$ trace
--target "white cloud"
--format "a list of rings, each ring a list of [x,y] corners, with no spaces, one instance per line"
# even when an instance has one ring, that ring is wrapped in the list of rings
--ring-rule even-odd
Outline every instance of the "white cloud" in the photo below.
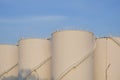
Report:
[[[9,19],[11,18],[6,18],[0,19],[0,23],[29,23],[34,22],[32,23],[37,22],[41,22],[41,23],[45,22],[49,23],[50,22],[54,22],[63,21],[67,19],[67,17],[65,16],[33,16],[31,17],[32,16],[28,17],[17,18],[13,18]]]

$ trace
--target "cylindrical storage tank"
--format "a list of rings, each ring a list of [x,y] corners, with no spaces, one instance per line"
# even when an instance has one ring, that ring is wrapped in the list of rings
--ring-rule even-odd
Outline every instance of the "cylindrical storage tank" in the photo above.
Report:
[[[16,45],[12,45],[0,44],[0,80],[19,80],[17,79],[18,75],[18,47]]]
[[[120,70],[119,72],[120,64],[119,60],[120,58],[120,38],[118,37],[109,37],[105,38],[98,38],[96,42],[97,45],[94,56],[94,80],[120,80]]]
[[[93,80],[93,56],[92,54],[95,48],[95,38],[93,34],[93,33],[85,31],[75,30],[64,30],[62,31],[56,32],[52,34],[52,40],[51,38],[52,46],[52,76],[53,80]]]
[[[96,47],[94,55],[94,80],[106,80],[106,76],[107,62],[107,38],[98,38],[96,41]]]
[[[32,38],[30,39],[23,39],[19,41],[19,80],[51,80],[51,72],[50,68],[51,64],[51,56],[50,51],[51,53],[50,45],[50,41],[47,39],[38,39]]]

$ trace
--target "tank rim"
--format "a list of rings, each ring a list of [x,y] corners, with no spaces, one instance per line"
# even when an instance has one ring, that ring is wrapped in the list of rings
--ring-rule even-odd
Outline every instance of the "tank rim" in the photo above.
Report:
[[[58,30],[60,31],[56,31],[51,34],[52,37],[55,33],[60,32],[69,31],[73,31],[84,32],[89,33],[93,35],[94,35],[94,33],[86,30]]]
[[[47,40],[48,42],[49,38],[22,38],[18,40],[18,43],[23,40]]]
[[[104,39],[109,38],[109,36],[107,37],[99,37],[96,39]],[[113,38],[120,38],[120,36],[110,36]]]

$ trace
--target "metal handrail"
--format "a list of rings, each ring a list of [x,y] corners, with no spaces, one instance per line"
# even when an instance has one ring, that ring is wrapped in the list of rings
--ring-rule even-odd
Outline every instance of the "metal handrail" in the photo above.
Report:
[[[119,42],[113,38],[111,37],[107,37],[107,38],[112,40],[113,41],[120,47],[120,42]],[[112,64],[109,64],[106,69],[106,80],[108,80],[108,71],[111,65]]]
[[[52,58],[50,57],[48,58],[38,65],[37,65],[35,69],[34,67],[31,71],[24,79],[25,80],[34,72],[36,72],[38,75],[37,70],[41,67]]]
[[[82,63],[94,53],[91,53],[95,50],[96,46],[96,42],[94,42],[94,46],[91,47],[94,49],[90,49],[90,51],[86,54],[88,55],[84,55],[84,57],[76,62],[77,63],[74,63],[70,66],[64,71],[60,74],[61,75],[54,80],[60,80],[64,77],[70,72],[77,67]]]
[[[111,37],[107,37],[113,41],[120,47],[120,42],[119,42],[113,38]]]
[[[19,63],[16,64],[6,71],[0,75],[0,79],[2,77],[9,72],[15,68],[18,64]]]

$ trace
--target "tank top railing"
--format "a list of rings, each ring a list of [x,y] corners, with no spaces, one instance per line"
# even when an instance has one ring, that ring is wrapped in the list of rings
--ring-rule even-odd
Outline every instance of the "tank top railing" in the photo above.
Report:
[[[74,69],[76,68],[87,59],[91,56],[92,56],[94,51],[96,47],[96,40],[93,44],[93,47],[92,45],[88,53],[87,51],[87,55],[86,53],[82,58],[71,65],[60,74],[55,80],[61,80],[62,79],[69,73]]]
[[[41,63],[31,70],[31,72],[22,80],[26,80],[33,72],[37,73],[38,77],[38,80],[39,80],[39,76],[37,72],[37,70],[43,66],[44,64],[50,60],[51,60],[51,57],[48,58]]]
[[[6,71],[0,75],[0,78],[4,77],[4,75],[8,73],[14,69],[16,66],[17,68],[18,63],[16,64]]]

